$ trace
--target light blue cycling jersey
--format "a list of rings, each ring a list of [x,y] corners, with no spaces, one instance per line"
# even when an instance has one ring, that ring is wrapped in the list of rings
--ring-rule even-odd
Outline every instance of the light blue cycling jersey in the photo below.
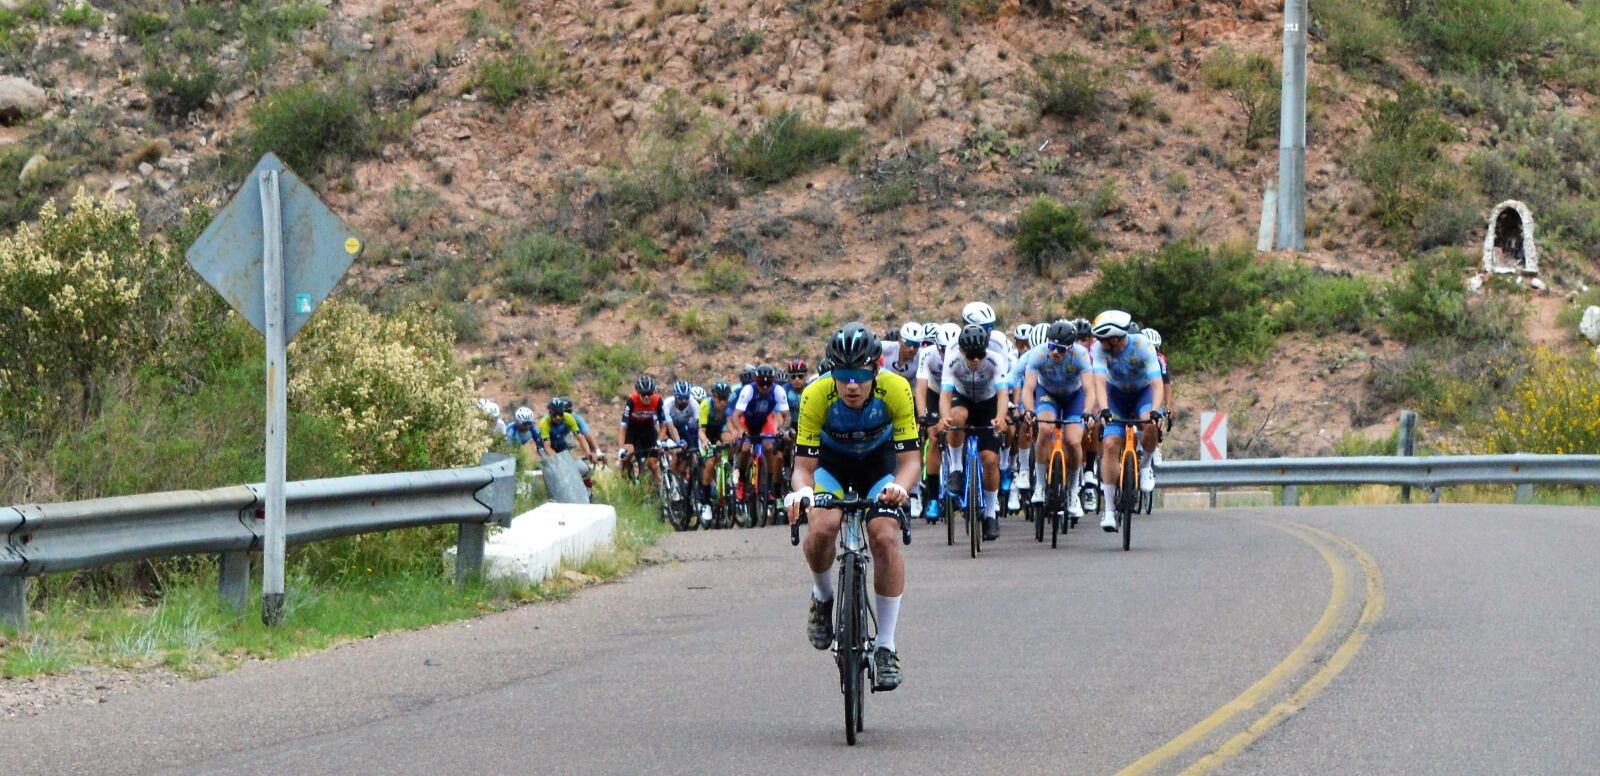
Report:
[[[1155,350],[1143,334],[1133,334],[1128,336],[1126,345],[1120,354],[1112,355],[1099,340],[1095,342],[1090,353],[1094,374],[1106,376],[1108,385],[1122,391],[1133,391],[1160,380],[1161,370]]]
[[[1026,373],[1036,375],[1036,386],[1041,392],[1057,396],[1066,396],[1082,390],[1084,377],[1093,371],[1088,351],[1076,344],[1072,345],[1066,356],[1058,363],[1052,360],[1045,344],[1038,349],[1037,356],[1032,349],[1026,358],[1027,364]]]
[[[1019,390],[1023,387],[1026,371],[1029,363],[1036,354],[1047,354],[1045,343],[1026,351],[1015,359],[1008,374],[1008,382],[1013,389]]]
[[[575,412],[569,413],[579,425],[579,433],[582,435],[587,435],[590,433],[590,429],[584,417]]]

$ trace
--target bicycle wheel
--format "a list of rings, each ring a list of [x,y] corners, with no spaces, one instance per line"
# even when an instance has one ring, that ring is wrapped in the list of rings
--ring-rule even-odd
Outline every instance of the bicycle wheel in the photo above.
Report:
[[[1060,534],[1063,530],[1063,522],[1066,518],[1065,514],[1069,497],[1067,490],[1066,459],[1064,453],[1058,449],[1052,451],[1048,477],[1050,483],[1049,490],[1051,534],[1051,549],[1057,548]]]
[[[1048,511],[1048,505],[1043,513],[1032,509],[1031,499],[1026,508],[1030,513],[1034,528],[1036,542],[1043,542],[1044,538],[1044,521],[1045,515]],[[1049,490],[1047,485],[1041,484],[1037,487],[1045,487],[1048,501]]]
[[[842,693],[844,697],[846,738],[849,745],[855,745],[860,721],[862,687],[860,624],[859,620],[860,568],[848,557],[841,565],[839,589],[836,596],[836,610],[837,632],[836,645]]]
[[[1131,542],[1131,525],[1134,515],[1137,511],[1138,487],[1138,460],[1135,455],[1124,456],[1120,490],[1118,500],[1119,525],[1122,536],[1122,546],[1124,551],[1129,551]]]
[[[976,558],[981,549],[982,534],[983,530],[982,521],[982,495],[980,491],[981,473],[969,468],[966,474],[967,480],[965,491],[967,495],[966,503],[966,523],[969,535],[970,552],[971,558]]]

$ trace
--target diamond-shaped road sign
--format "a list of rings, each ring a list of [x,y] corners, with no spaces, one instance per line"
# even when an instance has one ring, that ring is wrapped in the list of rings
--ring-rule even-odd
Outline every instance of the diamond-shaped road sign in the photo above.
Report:
[[[199,274],[259,331],[266,333],[263,276],[263,228],[260,186],[256,183],[262,171],[279,170],[285,299],[295,300],[285,307],[286,340],[291,340],[335,287],[364,247],[363,241],[272,153],[263,156],[248,179],[187,252],[186,258]]]

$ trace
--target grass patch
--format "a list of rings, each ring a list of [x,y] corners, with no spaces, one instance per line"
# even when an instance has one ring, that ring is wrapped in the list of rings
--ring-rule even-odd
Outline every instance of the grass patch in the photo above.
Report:
[[[524,236],[505,247],[495,269],[511,293],[551,302],[570,303],[580,301],[602,277],[606,269],[605,262],[586,251],[580,246],[550,234],[539,232]]]
[[[709,260],[700,274],[698,281],[699,290],[706,292],[727,295],[742,293],[748,286],[748,276],[743,263],[740,259],[730,256],[718,256]]]
[[[1380,225],[1394,234],[1404,234],[1414,229],[1431,210],[1458,192],[1452,169],[1443,152],[1445,144],[1456,139],[1457,133],[1440,115],[1431,95],[1420,85],[1407,82],[1395,97],[1374,103],[1364,119],[1372,134],[1355,159],[1354,172],[1374,194],[1373,214]]]
[[[413,548],[399,565],[369,565],[358,552],[338,574],[308,574],[306,548],[292,549],[287,579],[289,628],[263,627],[256,605],[238,613],[220,603],[214,589],[215,564],[210,559],[194,559],[183,573],[167,580],[160,598],[152,604],[139,598],[73,590],[65,574],[47,578],[40,587],[42,617],[30,623],[30,633],[0,648],[0,676],[12,678],[61,673],[81,665],[104,665],[133,669],[163,666],[192,676],[206,676],[230,669],[246,660],[292,657],[379,634],[466,619],[526,602],[558,599],[570,594],[574,583],[559,576],[531,589],[476,583],[458,588],[433,543],[400,542]],[[604,475],[597,484],[597,501],[614,505],[618,515],[616,547],[576,566],[585,577],[609,582],[637,567],[641,552],[669,530],[641,488]],[[394,536],[403,540],[419,532],[408,531],[363,537]],[[344,540],[309,547],[359,542]]]
[[[491,58],[480,64],[474,79],[474,88],[490,102],[500,107],[505,107],[525,97],[543,98],[559,84],[564,68],[564,61],[558,49],[542,44],[531,52],[520,52]]]
[[[651,364],[651,359],[631,343],[602,343],[590,342],[580,348],[577,359],[578,366],[601,397],[620,397],[626,394],[636,377]]]
[[[269,96],[250,112],[250,127],[236,164],[252,166],[261,154],[271,150],[299,173],[309,175],[322,173],[332,158],[354,160],[369,156],[403,129],[407,116],[375,116],[363,90],[351,84],[323,84],[312,82],[281,91]]]
[[[779,183],[811,169],[836,162],[859,142],[863,132],[858,128],[840,129],[809,124],[797,111],[780,112],[756,132],[733,138],[728,147],[728,160],[735,173],[745,180],[763,186]]]
[[[861,197],[860,206],[862,213],[874,214],[890,211],[916,202],[918,194],[915,182],[903,179],[891,179],[876,186]]]
[[[96,11],[93,6],[86,3],[80,3],[64,6],[59,13],[58,20],[63,24],[67,26],[89,29],[98,28],[104,19],[103,15]]]

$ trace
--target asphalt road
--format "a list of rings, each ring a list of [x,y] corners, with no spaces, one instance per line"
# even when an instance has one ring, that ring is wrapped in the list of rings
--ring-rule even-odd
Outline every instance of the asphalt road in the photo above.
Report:
[[[253,665],[220,677],[0,722],[7,773],[707,774],[712,773],[1178,773],[1347,774],[1600,773],[1600,511],[1591,509],[1417,506],[1159,513],[1138,523],[1132,553],[1085,522],[1058,551],[1037,544],[1019,519],[977,560],[943,543],[943,528],[916,530],[899,635],[907,682],[896,692],[869,696],[861,745],[846,747],[834,663],[804,641],[807,575],[783,528],[673,536],[661,548],[672,559],[559,604],[533,606],[467,623],[372,639],[303,659]]]

